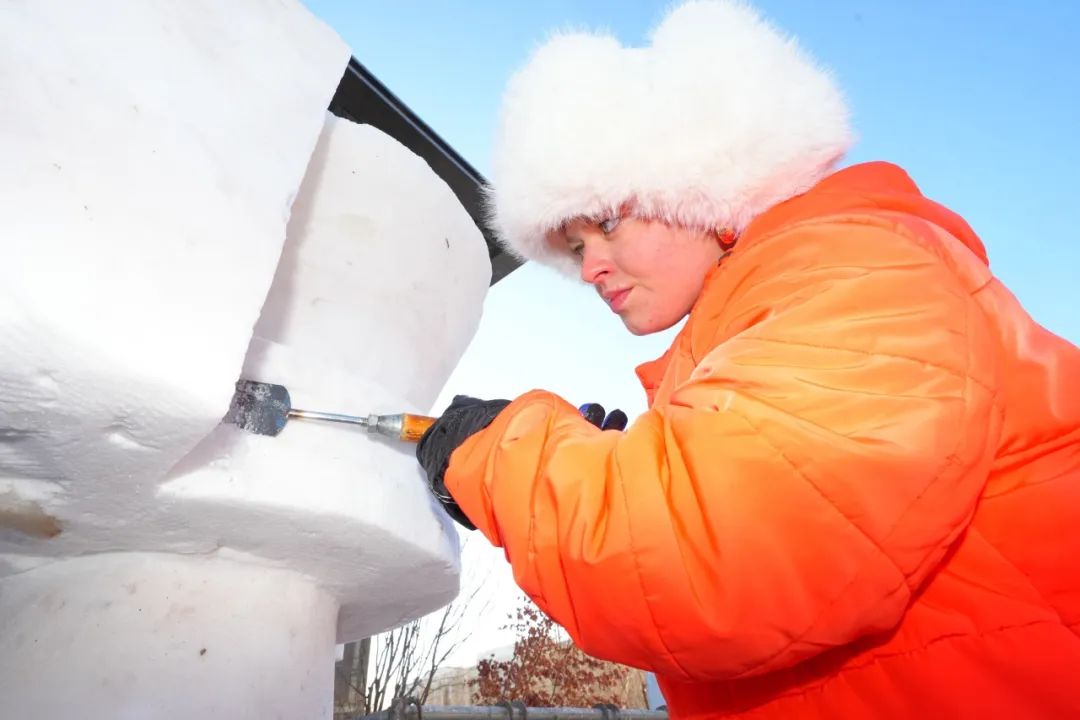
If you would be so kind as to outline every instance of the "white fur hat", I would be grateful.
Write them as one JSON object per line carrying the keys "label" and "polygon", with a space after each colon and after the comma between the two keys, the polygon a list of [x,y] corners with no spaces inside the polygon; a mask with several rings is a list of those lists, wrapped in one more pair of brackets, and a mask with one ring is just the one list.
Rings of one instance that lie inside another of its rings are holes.
{"label": "white fur hat", "polygon": [[740,0],[693,0],[673,9],[652,33],[648,48],[626,48],[610,36],[575,33],[558,34],[543,44],[511,80],[505,94],[492,160],[492,184],[485,192],[490,223],[503,245],[517,256],[546,263],[576,275],[578,262],[565,250],[548,246],[544,235],[574,217],[603,217],[632,199],[638,215],[689,227],[743,229],[757,214],[808,189],[832,170],[851,144],[847,107],[831,76]]}

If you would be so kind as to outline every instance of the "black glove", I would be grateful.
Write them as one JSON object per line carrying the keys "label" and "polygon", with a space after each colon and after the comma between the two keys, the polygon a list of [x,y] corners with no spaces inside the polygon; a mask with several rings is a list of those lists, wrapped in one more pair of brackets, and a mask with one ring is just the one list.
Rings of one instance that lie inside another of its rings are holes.
{"label": "black glove", "polygon": [[603,406],[597,403],[587,403],[579,407],[579,411],[585,419],[595,426],[603,430],[624,430],[628,423],[628,419],[625,413],[617,408],[610,413],[606,414]]}
{"label": "black glove", "polygon": [[487,401],[460,395],[455,397],[441,417],[426,431],[417,445],[416,456],[427,475],[431,491],[454,520],[470,530],[476,529],[447,491],[444,478],[451,454],[469,437],[488,426],[511,401],[505,400],[493,400]]}
{"label": "black glove", "polygon": [[[505,400],[493,400],[487,401],[460,395],[455,397],[444,413],[425,433],[417,445],[416,456],[427,475],[431,491],[452,518],[469,530],[476,530],[475,526],[463,513],[446,488],[444,478],[451,454],[469,437],[487,427],[511,401]],[[579,408],[579,412],[591,423],[602,430],[624,430],[629,418],[618,408],[607,415],[603,406],[596,403],[587,403]]]}

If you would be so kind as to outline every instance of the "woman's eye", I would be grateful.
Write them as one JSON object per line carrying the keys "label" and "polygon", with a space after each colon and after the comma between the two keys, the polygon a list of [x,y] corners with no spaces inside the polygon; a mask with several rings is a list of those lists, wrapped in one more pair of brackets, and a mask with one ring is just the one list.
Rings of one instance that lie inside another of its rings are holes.
{"label": "woman's eye", "polygon": [[613,217],[601,221],[598,225],[599,229],[605,234],[609,234],[615,230],[620,221],[620,217]]}

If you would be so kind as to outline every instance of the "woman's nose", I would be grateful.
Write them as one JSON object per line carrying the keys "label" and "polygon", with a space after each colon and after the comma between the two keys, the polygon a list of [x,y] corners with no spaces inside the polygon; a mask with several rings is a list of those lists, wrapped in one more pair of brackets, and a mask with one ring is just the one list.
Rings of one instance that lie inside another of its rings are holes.
{"label": "woman's nose", "polygon": [[582,280],[591,284],[595,284],[611,271],[611,260],[604,247],[605,243],[601,242],[586,243],[582,249],[582,260],[580,274]]}

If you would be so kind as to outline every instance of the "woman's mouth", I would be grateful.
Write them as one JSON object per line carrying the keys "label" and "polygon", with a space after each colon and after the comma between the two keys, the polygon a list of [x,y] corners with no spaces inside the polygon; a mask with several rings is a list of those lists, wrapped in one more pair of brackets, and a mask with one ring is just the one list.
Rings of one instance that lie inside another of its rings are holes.
{"label": "woman's mouth", "polygon": [[613,312],[618,313],[625,305],[632,288],[626,288],[626,289],[615,291],[609,295],[605,295],[605,299]]}

